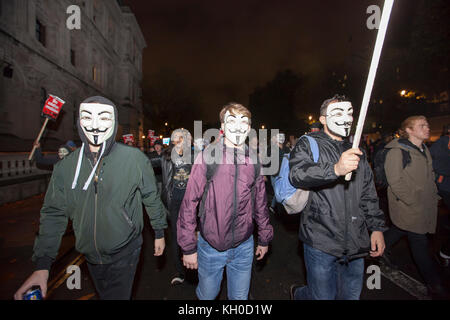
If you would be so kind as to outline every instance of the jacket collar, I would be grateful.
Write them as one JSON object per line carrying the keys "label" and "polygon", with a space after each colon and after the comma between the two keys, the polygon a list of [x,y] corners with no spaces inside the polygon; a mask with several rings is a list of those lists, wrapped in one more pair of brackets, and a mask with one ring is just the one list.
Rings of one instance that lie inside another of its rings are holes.
{"label": "jacket collar", "polygon": [[348,139],[349,138],[343,138],[343,140],[342,141],[336,140],[331,137],[322,130],[321,131],[308,134],[310,136],[316,139],[322,139],[327,141],[331,143],[339,146],[343,146],[346,149],[351,148],[351,144]]}

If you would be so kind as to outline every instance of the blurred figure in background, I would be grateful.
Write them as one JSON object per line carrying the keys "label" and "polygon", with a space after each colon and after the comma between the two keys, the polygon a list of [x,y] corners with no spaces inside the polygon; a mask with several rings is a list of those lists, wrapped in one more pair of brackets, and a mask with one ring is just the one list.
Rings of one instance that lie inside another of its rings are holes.
{"label": "blurred figure in background", "polygon": [[[285,141],[285,135],[284,133],[280,133],[276,135],[272,138],[272,139],[269,151],[267,156],[270,158],[271,156],[271,152],[274,151],[276,152],[276,148],[278,148],[278,159],[277,172],[273,175],[270,176],[270,180],[273,191],[274,180],[279,174],[279,172],[284,155],[290,153],[290,149],[286,146],[284,145]],[[269,211],[273,213],[277,212],[276,203],[277,205],[275,194],[272,199],[271,204],[269,207]],[[263,165],[269,167],[270,167],[271,163],[267,164],[269,165]]]}
{"label": "blurred figure in background", "polygon": [[186,189],[192,166],[193,160],[191,152],[191,142],[192,138],[189,132],[185,129],[177,129],[172,133],[171,140],[172,145],[163,151],[161,160],[162,176],[162,187],[161,198],[166,207],[169,211],[171,230],[171,241],[172,253],[175,264],[176,273],[171,280],[171,285],[183,284],[186,272],[181,259],[181,253],[180,248],[177,242],[177,223],[179,211]]}
{"label": "blurred figure in background", "polygon": [[65,144],[60,146],[58,150],[58,154],[56,155],[48,155],[44,156],[41,150],[41,146],[39,142],[34,142],[33,146],[37,146],[34,154],[34,159],[36,162],[36,164],[49,166],[50,165],[52,166],[60,160],[75,150],[77,147],[73,141],[72,140],[68,140]]}
{"label": "blurred figure in background", "polygon": [[[435,172],[436,182],[439,194],[442,198],[444,204],[450,211],[450,123],[444,127],[442,135],[431,147],[430,150],[433,160],[433,167]],[[447,240],[442,246],[439,253],[440,258],[443,260],[443,265],[448,266],[450,265],[450,220],[449,213],[448,211],[443,226],[447,231]]]}
{"label": "blurred figure in background", "polygon": [[151,162],[151,164],[153,168],[157,182],[159,192],[161,192],[162,184],[162,174],[161,163],[162,159],[163,145],[161,140],[156,140],[153,147],[154,151],[148,153],[148,156]]}
{"label": "blurred figure in background", "polygon": [[315,122],[310,125],[310,133],[315,132],[319,132],[323,127],[320,122]]}

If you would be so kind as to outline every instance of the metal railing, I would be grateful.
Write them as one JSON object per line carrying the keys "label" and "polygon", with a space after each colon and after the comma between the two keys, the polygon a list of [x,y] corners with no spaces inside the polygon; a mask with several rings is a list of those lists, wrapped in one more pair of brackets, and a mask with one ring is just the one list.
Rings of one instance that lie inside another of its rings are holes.
{"label": "metal railing", "polygon": [[0,180],[4,181],[5,180],[14,179],[24,177],[51,173],[51,171],[37,168],[34,160],[28,160],[29,153],[21,152],[12,152],[10,153],[0,153]]}

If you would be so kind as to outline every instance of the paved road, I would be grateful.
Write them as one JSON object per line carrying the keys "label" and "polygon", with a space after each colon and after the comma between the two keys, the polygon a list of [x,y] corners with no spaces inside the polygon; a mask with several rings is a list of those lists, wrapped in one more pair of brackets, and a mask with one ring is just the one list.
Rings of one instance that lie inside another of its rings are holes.
{"label": "paved road", "polygon": [[[0,284],[0,299],[5,300],[11,299],[15,291],[32,271],[32,264],[30,260],[35,235],[39,225],[39,212],[43,199],[43,195],[0,206]],[[299,215],[290,216],[283,213],[270,216],[275,236],[268,255],[263,261],[254,263],[251,291],[252,298],[260,300],[289,300],[289,288],[292,283],[305,283],[305,275],[301,245],[297,238]],[[166,251],[163,257],[153,257],[153,235],[146,218],[143,249],[134,285],[133,298],[139,300],[195,300],[196,272],[190,272],[184,284],[175,287],[170,285],[170,280],[175,271],[169,248],[171,238],[169,233],[166,237]],[[98,299],[89,276],[84,258],[73,249],[74,235],[68,232],[63,238],[60,253],[50,275],[49,300],[73,300],[77,299],[92,300]],[[411,259],[407,243],[404,239],[394,249],[395,260],[401,270],[392,270],[376,261],[366,260],[366,268],[373,264],[379,265],[383,275],[380,283],[381,289],[369,290],[365,284],[361,297],[362,300],[405,300],[428,299],[419,274]],[[81,289],[67,289],[67,275],[65,272],[67,265],[79,264],[81,272]],[[438,235],[433,238],[434,250],[445,238],[440,228]],[[219,299],[226,300],[226,285],[224,280]],[[448,284],[450,284],[449,269],[441,269]],[[450,213],[441,207],[439,216],[440,220]]]}

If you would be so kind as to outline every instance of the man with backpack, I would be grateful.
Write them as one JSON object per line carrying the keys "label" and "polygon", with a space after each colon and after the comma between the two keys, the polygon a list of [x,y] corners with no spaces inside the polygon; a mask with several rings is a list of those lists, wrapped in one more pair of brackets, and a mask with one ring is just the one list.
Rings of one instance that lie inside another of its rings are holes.
{"label": "man with backpack", "polygon": [[[190,269],[198,269],[199,282],[196,291],[197,297],[201,300],[213,300],[218,296],[225,266],[227,274],[227,291],[229,300],[248,300],[253,258],[254,243],[253,238],[254,218],[258,228],[258,245],[256,249],[257,260],[261,260],[268,251],[268,245],[273,236],[273,229],[269,222],[269,216],[264,182],[256,155],[252,156],[244,142],[250,131],[251,112],[238,103],[229,103],[223,107],[220,113],[221,128],[225,136],[209,146],[198,155],[193,166],[179,214],[177,225],[178,241],[183,253],[183,264]],[[197,238],[197,207],[199,203],[199,233]]]}
{"label": "man with backpack", "polygon": [[388,184],[388,194],[390,218],[393,224],[391,228],[384,233],[386,244],[386,252],[384,259],[390,264],[389,252],[393,245],[399,241],[403,236],[407,236],[413,258],[427,286],[431,296],[439,298],[445,296],[446,291],[441,283],[438,267],[429,252],[429,241],[426,233],[434,234],[436,232],[437,218],[438,191],[434,180],[435,176],[430,152],[423,142],[430,137],[430,129],[425,116],[412,116],[403,121],[400,131],[402,137],[389,143],[386,147],[389,151],[386,156],[385,171]]}
{"label": "man with backpack", "polygon": [[[353,119],[353,108],[350,102],[343,96],[336,95],[332,98],[324,101],[320,109],[320,121],[324,127],[323,131],[308,134],[317,142],[319,159],[314,159],[309,140],[303,137],[299,140],[290,155],[290,169],[289,180],[295,188],[309,189],[309,200],[301,215],[299,237],[304,247],[304,257],[307,275],[307,286],[291,285],[291,299],[300,300],[355,300],[359,299],[363,284],[364,266],[364,257],[369,254],[373,257],[382,255],[384,248],[383,232],[385,228],[384,215],[378,206],[378,200],[373,179],[373,175],[365,154],[358,149],[352,149],[350,144],[345,138],[349,136]],[[345,181],[345,174],[353,172],[351,181]]]}

